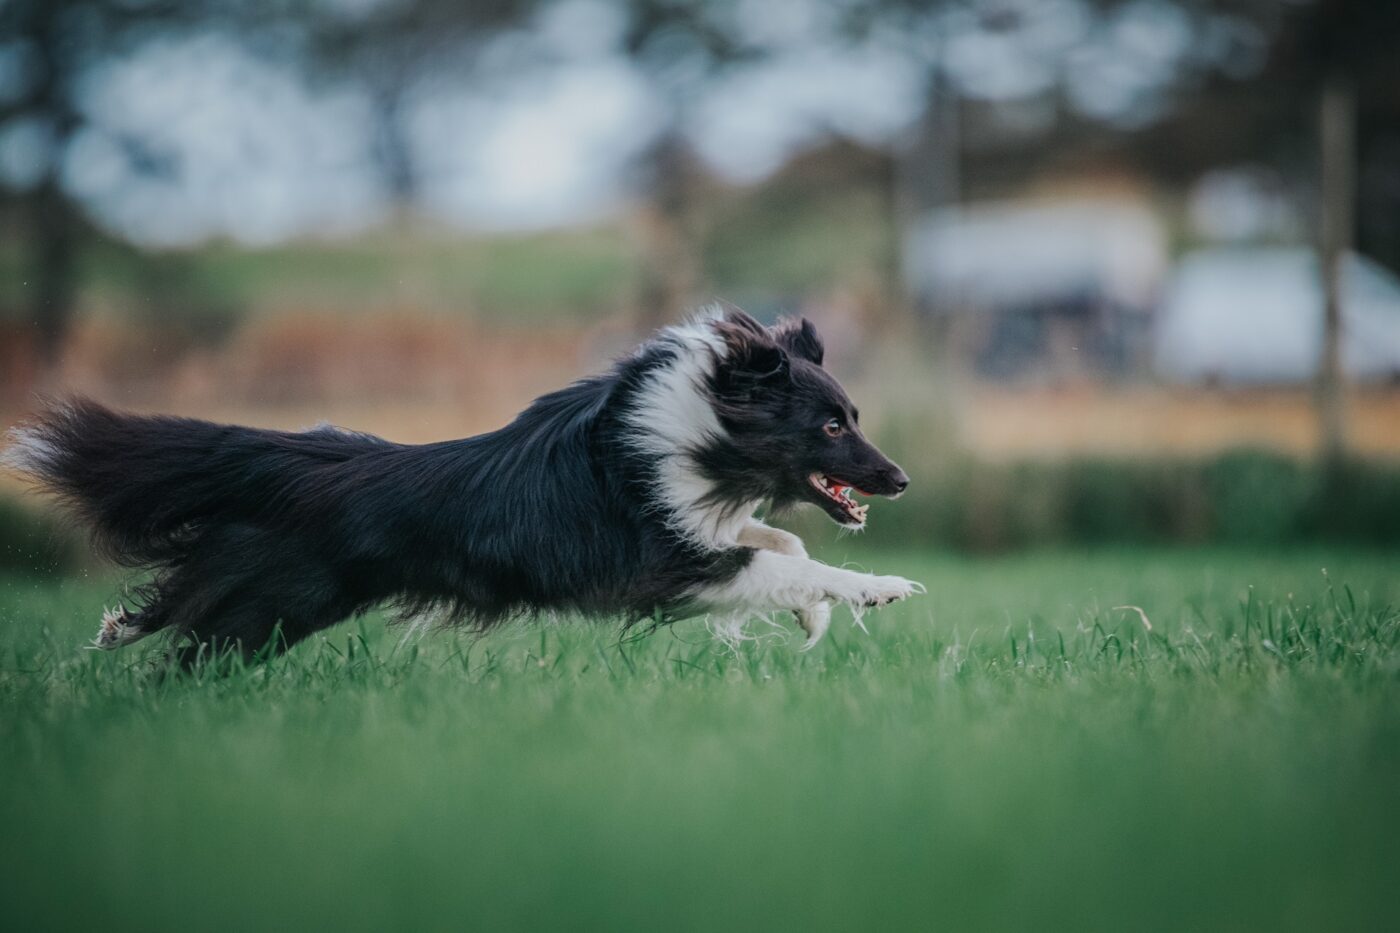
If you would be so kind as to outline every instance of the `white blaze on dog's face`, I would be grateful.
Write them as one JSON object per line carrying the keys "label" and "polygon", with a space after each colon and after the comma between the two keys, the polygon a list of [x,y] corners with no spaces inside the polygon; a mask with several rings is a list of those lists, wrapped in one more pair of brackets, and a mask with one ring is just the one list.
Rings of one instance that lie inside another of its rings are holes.
{"label": "white blaze on dog's face", "polygon": [[677,352],[646,384],[630,420],[642,450],[657,457],[661,499],[678,527],[710,546],[732,544],[743,524],[763,500],[782,507],[804,502],[816,505],[842,526],[863,527],[867,508],[856,501],[855,494],[899,496],[909,484],[907,476],[862,435],[858,411],[841,386],[822,368],[823,346],[810,322],[793,319],[767,329],[742,312],[729,310],[668,331],[663,339]]}

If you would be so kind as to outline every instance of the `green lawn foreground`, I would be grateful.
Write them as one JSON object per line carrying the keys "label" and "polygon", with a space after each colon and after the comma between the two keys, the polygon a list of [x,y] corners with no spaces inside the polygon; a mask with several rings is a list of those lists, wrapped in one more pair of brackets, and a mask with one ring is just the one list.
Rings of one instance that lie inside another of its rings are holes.
{"label": "green lawn foreground", "polygon": [[876,569],[923,579],[929,595],[866,617],[868,636],[840,617],[825,644],[804,655],[777,634],[729,653],[693,622],[628,642],[611,626],[529,624],[479,639],[385,629],[378,617],[346,625],[267,667],[213,680],[152,680],[136,654],[82,652],[113,583],[0,579],[0,906],[6,929],[884,929],[1367,929],[1395,924],[1400,858],[1400,585],[1394,553],[1187,551],[1038,553],[992,560],[909,554],[861,558]]}

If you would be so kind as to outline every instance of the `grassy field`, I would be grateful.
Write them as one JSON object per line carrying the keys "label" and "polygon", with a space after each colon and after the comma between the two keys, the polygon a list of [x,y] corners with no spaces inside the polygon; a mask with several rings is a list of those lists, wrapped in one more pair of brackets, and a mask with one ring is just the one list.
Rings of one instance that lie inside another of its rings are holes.
{"label": "grassy field", "polygon": [[342,627],[269,666],[216,680],[152,679],[137,656],[80,651],[114,583],[0,578],[0,895],[9,929],[707,929],[1050,928],[1081,929],[1359,929],[1393,925],[1400,831],[1400,593],[1394,554],[1371,551],[1211,551],[1051,552],[990,560],[899,553],[860,559],[926,581],[929,595],[868,617],[869,636],[838,620],[828,641],[806,655],[778,634],[730,654],[692,622],[638,641],[621,641],[615,627],[525,625],[478,640],[446,633],[414,639],[371,620]]}

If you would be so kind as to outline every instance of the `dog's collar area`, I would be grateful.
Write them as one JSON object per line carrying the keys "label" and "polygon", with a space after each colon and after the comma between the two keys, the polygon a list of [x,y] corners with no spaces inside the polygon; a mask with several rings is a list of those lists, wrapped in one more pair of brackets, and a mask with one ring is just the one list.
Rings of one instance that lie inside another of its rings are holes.
{"label": "dog's collar area", "polygon": [[851,519],[854,524],[864,525],[869,506],[855,503],[853,496],[854,487],[841,482],[821,473],[813,473],[808,478],[809,484],[826,498],[840,506],[845,515]]}

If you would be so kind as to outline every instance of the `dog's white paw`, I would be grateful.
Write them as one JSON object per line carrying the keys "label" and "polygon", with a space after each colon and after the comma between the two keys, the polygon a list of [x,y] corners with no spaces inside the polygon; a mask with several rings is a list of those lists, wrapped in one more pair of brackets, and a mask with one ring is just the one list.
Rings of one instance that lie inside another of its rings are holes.
{"label": "dog's white paw", "polygon": [[132,616],[123,605],[118,604],[114,609],[104,608],[99,630],[90,648],[101,650],[113,650],[138,641],[149,634],[131,622]]}
{"label": "dog's white paw", "polygon": [[859,575],[859,580],[849,591],[837,597],[857,609],[878,608],[926,591],[922,584],[897,576]]}
{"label": "dog's white paw", "polygon": [[831,619],[831,604],[823,601],[795,612],[798,623],[808,636],[801,649],[803,651],[809,650],[821,641],[830,625]]}

